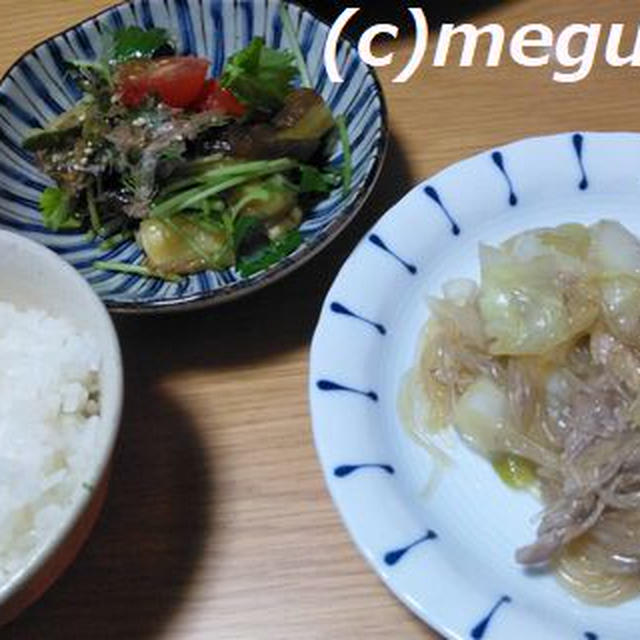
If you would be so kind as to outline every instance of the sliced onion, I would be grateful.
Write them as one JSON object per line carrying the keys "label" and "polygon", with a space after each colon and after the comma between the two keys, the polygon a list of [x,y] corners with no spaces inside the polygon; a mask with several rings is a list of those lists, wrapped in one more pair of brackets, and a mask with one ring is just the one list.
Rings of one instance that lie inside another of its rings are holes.
{"label": "sliced onion", "polygon": [[485,378],[480,378],[466,391],[457,404],[454,417],[455,424],[461,434],[473,447],[486,454],[492,454],[501,451],[505,433],[508,428],[506,421],[508,417],[508,400],[505,392],[489,379]]}

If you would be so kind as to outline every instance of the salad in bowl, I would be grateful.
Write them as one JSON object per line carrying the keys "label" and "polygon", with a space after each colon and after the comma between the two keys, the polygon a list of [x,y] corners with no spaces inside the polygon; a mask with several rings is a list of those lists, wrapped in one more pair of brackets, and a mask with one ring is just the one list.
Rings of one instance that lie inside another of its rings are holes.
{"label": "salad in bowl", "polygon": [[[116,261],[94,261],[95,268],[173,280],[207,269],[235,268],[248,277],[294,251],[303,242],[299,227],[309,206],[337,187],[350,188],[349,140],[342,117],[335,117],[319,93],[294,81],[309,76],[298,54],[269,48],[259,36],[227,60],[220,78],[209,77],[210,61],[202,56],[179,56],[167,30],[132,26],[109,33],[98,61],[65,60],[70,75],[83,92],[83,99],[43,128],[30,131],[22,145],[36,155],[38,167],[57,183],[44,190],[39,201],[44,224],[52,231],[81,229],[107,249],[134,239],[144,252],[144,263],[135,265]],[[327,166],[328,151],[341,139],[344,148],[342,168]]]}
{"label": "salad in bowl", "polygon": [[387,114],[382,90],[374,71],[359,58],[357,47],[344,37],[338,40],[336,58],[344,83],[331,82],[324,64],[324,48],[331,27],[304,7],[278,0],[261,2],[221,0],[186,3],[179,0],[130,0],[114,6],[40,43],[17,60],[0,82],[0,212],[0,226],[52,248],[85,277],[112,312],[127,313],[158,313],[206,307],[243,297],[285,277],[329,245],[363,207],[380,174],[388,142]]}

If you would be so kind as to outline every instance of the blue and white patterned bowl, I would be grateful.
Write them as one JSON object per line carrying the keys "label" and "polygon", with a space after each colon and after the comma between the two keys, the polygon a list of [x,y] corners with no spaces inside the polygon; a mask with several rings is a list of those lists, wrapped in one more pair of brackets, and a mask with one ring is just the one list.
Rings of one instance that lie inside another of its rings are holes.
{"label": "blue and white patterned bowl", "polygon": [[[176,38],[178,51],[183,55],[195,54],[209,58],[213,62],[212,73],[217,76],[230,55],[247,45],[254,36],[263,36],[270,47],[288,48],[276,0],[133,0],[107,10],[34,48],[13,65],[0,84],[0,227],[18,232],[44,244],[62,256],[82,273],[112,311],[135,313],[198,307],[229,300],[246,294],[283,277],[314,255],[342,230],[364,203],[379,174],[387,143],[386,111],[381,89],[374,73],[359,58],[355,46],[343,39],[338,48],[338,63],[345,79],[344,84],[333,84],[328,79],[323,60],[323,50],[329,27],[307,10],[290,3],[285,4],[294,23],[315,87],[337,115],[345,113],[353,152],[354,178],[351,192],[345,197],[337,191],[308,214],[301,229],[305,243],[296,252],[267,271],[245,280],[234,270],[204,272],[173,283],[94,270],[94,260],[115,260],[136,264],[144,258],[141,251],[133,241],[110,251],[102,251],[96,242],[90,242],[80,233],[52,233],[42,226],[37,204],[41,191],[51,182],[35,167],[32,155],[20,148],[23,138],[31,128],[40,127],[71,106],[80,98],[80,93],[65,72],[64,59],[95,59],[100,53],[101,34],[104,30],[130,25],[166,27]],[[337,165],[343,160],[340,151],[330,160]]]}
{"label": "blue and white patterned bowl", "polygon": [[456,277],[479,278],[479,243],[497,244],[522,230],[571,222],[591,223],[604,218],[617,219],[640,236],[640,134],[569,133],[523,141],[489,151],[454,165],[415,188],[376,224],[349,258],[328,294],[313,342],[310,369],[310,401],[316,445],[330,492],[355,542],[385,583],[417,614],[448,637],[460,640],[627,640],[640,636],[640,597],[613,608],[589,606],[572,598],[550,574],[524,571],[514,560],[514,549],[533,540],[541,504],[529,493],[510,490],[498,478],[489,463],[462,444],[455,433],[445,434],[444,446],[454,462],[428,491],[431,475],[438,466],[431,455],[404,432],[396,407],[403,376],[414,364],[420,332],[428,317],[427,296],[440,295],[442,283]]}

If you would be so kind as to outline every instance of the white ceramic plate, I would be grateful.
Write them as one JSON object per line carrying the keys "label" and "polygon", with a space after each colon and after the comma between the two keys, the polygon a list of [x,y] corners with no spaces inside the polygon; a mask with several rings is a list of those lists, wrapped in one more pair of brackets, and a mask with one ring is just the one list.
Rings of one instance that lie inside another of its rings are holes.
{"label": "white ceramic plate", "polygon": [[509,490],[486,463],[451,435],[450,452],[456,462],[430,495],[425,490],[433,464],[430,456],[404,433],[395,407],[402,378],[414,361],[419,331],[427,319],[426,295],[439,294],[442,283],[453,277],[479,277],[478,243],[499,243],[517,232],[536,227],[615,218],[640,235],[640,134],[569,133],[525,140],[475,156],[449,168],[413,190],[367,234],[343,268],[326,299],[311,351],[310,398],[316,444],[331,494],[356,544],[390,589],[418,615],[448,637],[494,640],[628,640],[640,635],[640,598],[614,608],[589,607],[567,594],[550,574],[528,574],[514,562],[514,549],[534,539],[540,504],[530,495]]}

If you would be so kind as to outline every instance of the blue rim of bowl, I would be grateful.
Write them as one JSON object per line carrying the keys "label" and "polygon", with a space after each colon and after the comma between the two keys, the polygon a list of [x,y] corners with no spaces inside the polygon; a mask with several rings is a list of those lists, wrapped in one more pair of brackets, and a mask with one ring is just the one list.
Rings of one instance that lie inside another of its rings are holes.
{"label": "blue rim of bowl", "polygon": [[[256,275],[208,292],[195,294],[186,297],[149,302],[117,302],[101,299],[111,313],[125,315],[134,315],[168,313],[198,310],[230,302],[244,297],[284,278],[308,262],[317,255],[345,230],[366,203],[380,177],[389,146],[389,129],[388,110],[382,85],[374,68],[368,67],[368,71],[373,81],[380,104],[380,137],[377,144],[375,162],[352,202],[320,233],[309,243],[304,245],[293,257],[284,258],[273,267]],[[134,0],[124,0],[87,17],[40,41],[21,54],[0,78],[0,84],[4,83],[24,58],[35,52],[39,47],[73,29],[109,14],[130,3]],[[286,6],[294,6],[326,26],[331,26],[315,12],[293,0],[280,0]],[[357,49],[357,43],[350,37],[343,34],[341,39]]]}

